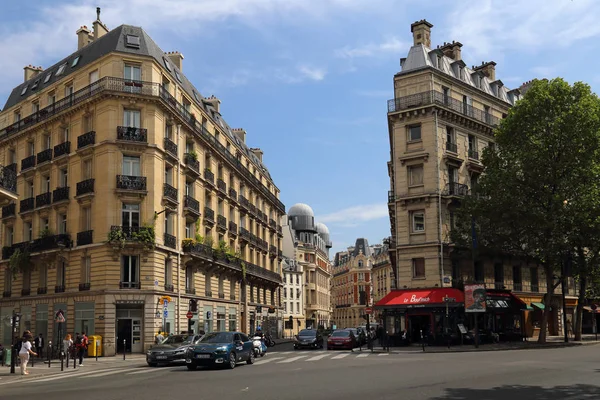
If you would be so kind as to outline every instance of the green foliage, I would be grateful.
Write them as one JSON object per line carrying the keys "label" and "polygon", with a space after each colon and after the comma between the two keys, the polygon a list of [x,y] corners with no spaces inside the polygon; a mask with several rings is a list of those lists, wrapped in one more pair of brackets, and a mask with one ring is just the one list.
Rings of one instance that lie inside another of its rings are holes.
{"label": "green foliage", "polygon": [[153,226],[147,226],[142,228],[137,232],[132,232],[131,236],[133,241],[134,240],[143,244],[147,247],[153,248],[155,244],[155,230]]}
{"label": "green foliage", "polygon": [[212,236],[205,236],[203,240],[203,244],[207,246],[212,248],[214,243]]}
{"label": "green foliage", "polygon": [[54,235],[54,234],[50,229],[46,228],[42,230],[41,229],[39,236],[40,238],[44,238],[49,237]]}
{"label": "green foliage", "polygon": [[246,278],[246,265],[244,261],[241,261],[240,266],[241,264],[242,274],[242,278],[245,282]]}
{"label": "green foliage", "polygon": [[33,266],[30,259],[30,255],[27,250],[23,251],[20,249],[16,249],[9,259],[8,265],[11,271],[14,280],[18,274],[21,273],[32,270]]}
{"label": "green foliage", "polygon": [[109,243],[114,246],[118,246],[120,249],[124,248],[126,237],[122,229],[118,228],[119,229],[111,229],[108,233],[108,243]]}
{"label": "green foliage", "polygon": [[192,151],[188,153],[191,158],[195,161],[199,160],[198,159],[198,154],[194,151],[192,149]]}
{"label": "green foliage", "polygon": [[191,238],[186,238],[182,240],[182,244],[181,244],[184,249],[188,248],[196,244],[196,240],[195,240]]}

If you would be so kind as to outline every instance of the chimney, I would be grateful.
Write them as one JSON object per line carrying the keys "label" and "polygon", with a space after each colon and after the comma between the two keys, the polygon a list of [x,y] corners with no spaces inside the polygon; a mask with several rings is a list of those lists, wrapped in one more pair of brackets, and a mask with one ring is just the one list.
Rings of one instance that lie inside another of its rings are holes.
{"label": "chimney", "polygon": [[426,47],[431,48],[431,41],[430,37],[431,29],[433,25],[424,19],[423,20],[417,21],[411,24],[411,31],[413,34],[413,45],[423,44]]}
{"label": "chimney", "polygon": [[89,34],[92,32],[86,27],[88,26],[81,26],[79,30],[76,31],[76,35],[78,36],[78,50],[84,47],[93,41],[93,35]]}
{"label": "chimney", "polygon": [[109,31],[107,27],[101,22],[100,17],[100,11],[101,11],[100,7],[96,7],[97,16],[97,20],[93,22],[93,34],[94,40],[96,40],[101,37],[105,35]]}
{"label": "chimney", "polygon": [[260,162],[262,162],[263,154],[264,154],[262,150],[259,148],[250,148],[250,151],[258,158]]}
{"label": "chimney", "polygon": [[208,98],[203,99],[204,102],[210,105],[214,108],[216,112],[220,113],[220,100],[213,95],[212,95]]}
{"label": "chimney", "polygon": [[33,65],[29,65],[24,67],[24,82],[26,82],[32,78],[40,74],[43,70],[41,66],[37,67],[31,66]]}
{"label": "chimney", "polygon": [[167,52],[168,57],[175,66],[181,71],[182,71],[182,61],[184,57],[180,52],[176,51],[172,52]]}
{"label": "chimney", "polygon": [[462,45],[460,42],[452,41],[452,43],[448,43],[444,42],[443,46],[437,48],[443,52],[445,56],[449,57],[456,61],[461,60],[461,49]]}
{"label": "chimney", "polygon": [[236,129],[232,129],[233,132],[238,138],[242,143],[245,143],[246,132],[244,129],[238,128]]}
{"label": "chimney", "polygon": [[481,71],[490,81],[494,81],[496,80],[495,75],[495,68],[496,64],[493,60],[489,62],[482,62],[482,64],[473,68],[476,71]]}

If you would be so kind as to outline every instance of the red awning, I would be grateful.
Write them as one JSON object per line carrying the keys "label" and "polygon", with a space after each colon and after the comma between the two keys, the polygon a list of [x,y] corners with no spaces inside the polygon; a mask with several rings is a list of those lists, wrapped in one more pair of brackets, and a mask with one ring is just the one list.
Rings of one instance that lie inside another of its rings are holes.
{"label": "red awning", "polygon": [[455,306],[463,305],[464,301],[464,293],[458,289],[450,288],[433,288],[431,289],[420,289],[394,290],[389,293],[374,306],[379,309],[392,308],[405,308],[431,306],[436,306],[445,305],[444,298],[447,296],[452,299],[448,305]]}

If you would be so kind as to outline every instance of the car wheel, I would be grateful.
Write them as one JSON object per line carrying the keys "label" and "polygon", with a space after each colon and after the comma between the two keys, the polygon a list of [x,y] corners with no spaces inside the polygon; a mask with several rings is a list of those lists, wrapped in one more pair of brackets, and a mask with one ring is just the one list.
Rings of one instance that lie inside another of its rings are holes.
{"label": "car wheel", "polygon": [[236,365],[236,354],[232,352],[231,352],[229,356],[229,359],[227,364],[227,368],[232,369],[234,369]]}
{"label": "car wheel", "polygon": [[149,367],[157,367],[157,363],[147,362],[149,363],[147,363]]}
{"label": "car wheel", "polygon": [[248,359],[247,362],[248,365],[254,364],[255,360],[255,355],[253,351],[252,352],[251,351]]}
{"label": "car wheel", "polygon": [[263,352],[261,352],[260,357],[264,357],[266,354]]}
{"label": "car wheel", "polygon": [[186,364],[188,370],[193,371],[197,369],[197,364],[193,363],[188,363],[190,364]]}

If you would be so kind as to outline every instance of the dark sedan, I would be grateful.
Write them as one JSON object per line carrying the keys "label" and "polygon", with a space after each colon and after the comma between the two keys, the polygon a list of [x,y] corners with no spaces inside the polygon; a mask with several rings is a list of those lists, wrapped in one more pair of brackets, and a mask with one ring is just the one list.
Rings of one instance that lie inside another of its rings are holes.
{"label": "dark sedan", "polygon": [[199,366],[223,366],[230,369],[235,368],[236,364],[244,361],[248,364],[253,364],[255,359],[255,355],[253,347],[253,343],[244,333],[238,332],[213,332],[207,334],[195,345],[190,347],[186,354],[186,365],[189,370],[194,370]]}
{"label": "dark sedan", "polygon": [[323,337],[317,330],[311,329],[305,329],[300,331],[298,335],[294,339],[294,349],[296,350],[302,348],[313,348],[311,349],[319,348],[323,349]]}
{"label": "dark sedan", "polygon": [[351,350],[357,347],[357,340],[352,331],[348,330],[335,330],[328,339],[327,346],[328,350],[331,349],[349,349]]}
{"label": "dark sedan", "polygon": [[146,355],[146,361],[149,366],[154,367],[160,364],[168,364],[178,362],[184,362],[187,349],[192,345],[198,342],[202,336],[198,335],[172,335],[169,336],[159,344],[155,345],[149,349]]}

